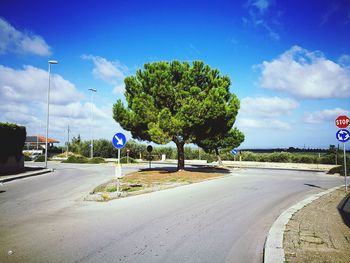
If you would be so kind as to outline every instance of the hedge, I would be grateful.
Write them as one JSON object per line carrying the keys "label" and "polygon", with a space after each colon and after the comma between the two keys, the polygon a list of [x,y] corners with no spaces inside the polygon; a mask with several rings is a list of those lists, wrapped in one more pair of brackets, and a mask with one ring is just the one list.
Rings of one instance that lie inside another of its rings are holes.
{"label": "hedge", "polygon": [[24,146],[26,137],[26,128],[23,126],[18,125],[10,123],[2,123],[0,122],[0,162],[5,163],[11,155],[15,157],[17,161],[20,160]]}
{"label": "hedge", "polygon": [[76,156],[72,155],[74,156],[69,156],[67,160],[62,161],[62,163],[87,163],[94,164],[105,163],[105,160],[103,158],[99,157],[95,157],[91,159],[86,158],[88,157],[80,156]]}

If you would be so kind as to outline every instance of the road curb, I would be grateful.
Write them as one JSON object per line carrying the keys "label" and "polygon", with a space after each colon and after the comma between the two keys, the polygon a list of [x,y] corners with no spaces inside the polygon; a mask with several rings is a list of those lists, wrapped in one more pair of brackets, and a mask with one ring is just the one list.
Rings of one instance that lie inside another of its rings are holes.
{"label": "road curb", "polygon": [[14,175],[12,176],[8,176],[0,179],[0,183],[3,183],[12,181],[20,179],[22,179],[39,175],[47,173],[52,172],[55,170],[53,169],[43,169],[38,171],[28,172],[24,174]]}
{"label": "road curb", "polygon": [[307,205],[316,200],[324,195],[328,194],[342,187],[343,185],[331,188],[325,191],[311,196],[303,200],[284,211],[276,220],[273,224],[268,233],[264,248],[264,263],[281,263],[285,262],[285,255],[283,247],[283,239],[285,227],[293,215],[295,213]]}

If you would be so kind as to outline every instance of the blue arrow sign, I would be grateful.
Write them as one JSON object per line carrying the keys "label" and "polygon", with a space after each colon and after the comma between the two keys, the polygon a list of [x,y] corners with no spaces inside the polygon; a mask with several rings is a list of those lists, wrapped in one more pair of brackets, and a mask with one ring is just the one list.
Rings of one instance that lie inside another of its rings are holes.
{"label": "blue arrow sign", "polygon": [[337,137],[338,141],[345,143],[346,142],[350,139],[350,132],[348,130],[344,129],[340,129],[336,134],[336,139]]}
{"label": "blue arrow sign", "polygon": [[113,136],[112,141],[112,142],[115,148],[120,149],[124,147],[126,143],[126,138],[124,134],[122,133],[117,133]]}
{"label": "blue arrow sign", "polygon": [[230,152],[234,155],[237,155],[238,151],[235,149],[234,149]]}

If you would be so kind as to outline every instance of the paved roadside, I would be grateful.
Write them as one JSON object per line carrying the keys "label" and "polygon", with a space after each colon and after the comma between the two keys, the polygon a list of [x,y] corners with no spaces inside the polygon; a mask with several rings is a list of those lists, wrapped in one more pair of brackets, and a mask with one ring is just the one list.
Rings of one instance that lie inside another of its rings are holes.
{"label": "paved roadside", "polygon": [[305,199],[283,212],[274,223],[269,232],[265,245],[264,263],[289,262],[350,262],[350,225],[346,220],[342,219],[343,207],[347,206],[347,210],[349,210],[350,204],[343,204],[349,202],[343,187],[334,187],[318,194],[313,195]]}
{"label": "paved roadside", "polygon": [[22,179],[26,178],[43,174],[53,172],[53,169],[47,169],[39,167],[25,167],[24,171],[22,172],[11,175],[6,175],[0,176],[0,183],[3,183],[20,179]]}
{"label": "paved roadside", "polygon": [[287,225],[286,228],[283,245],[285,252],[285,258],[286,262],[350,262],[350,225],[348,221],[343,219],[341,214],[345,211],[340,211],[340,203],[344,200],[348,200],[348,198],[344,199],[346,195],[343,187],[319,198],[295,214]]}

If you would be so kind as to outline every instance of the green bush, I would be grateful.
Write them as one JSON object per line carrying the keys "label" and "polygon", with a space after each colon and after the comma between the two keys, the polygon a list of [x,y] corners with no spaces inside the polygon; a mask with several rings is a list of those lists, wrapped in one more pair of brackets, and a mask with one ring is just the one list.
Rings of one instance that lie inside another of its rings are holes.
{"label": "green bush", "polygon": [[[342,176],[344,176],[344,170],[343,168],[345,167],[341,166],[336,166],[338,167],[335,167],[329,170],[328,173],[329,174],[333,174],[338,173]],[[349,176],[350,174],[350,172],[348,168],[347,169],[347,176]]]}
{"label": "green bush", "polygon": [[33,161],[36,162],[44,162],[45,160],[45,155],[40,155]]}
{"label": "green bush", "polygon": [[214,155],[208,155],[207,158],[207,163],[210,163],[215,162],[219,159]]}
{"label": "green bush", "polygon": [[87,160],[89,159],[83,156],[69,156],[67,160],[62,161],[62,163],[88,163],[89,160]]}
{"label": "green bush", "polygon": [[286,152],[275,152],[268,155],[268,161],[271,162],[279,162],[284,163],[291,162],[291,154]]}
{"label": "green bush", "polygon": [[27,161],[31,161],[32,160],[28,155],[24,155],[24,160]]}
{"label": "green bush", "polygon": [[104,158],[98,157],[94,157],[91,159],[87,159],[89,158],[82,156],[77,155],[73,156],[69,156],[67,160],[61,162],[64,163],[85,163],[94,164],[105,163],[105,162]]}
{"label": "green bush", "polygon": [[241,155],[243,161],[258,161],[258,156],[259,158],[258,154],[255,154],[251,152],[247,151],[248,152],[242,152]]}
{"label": "green bush", "polygon": [[26,137],[26,129],[25,127],[10,123],[0,123],[0,162],[6,162],[9,157],[14,156],[18,161],[21,157],[24,146]]}
{"label": "green bush", "polygon": [[105,163],[106,161],[105,162],[104,158],[98,157],[93,157],[92,159],[88,159],[88,163],[97,164],[101,163]]}
{"label": "green bush", "polygon": [[[124,157],[120,158],[120,163],[126,164],[127,162],[127,157]],[[129,163],[137,163],[135,159],[130,157],[128,159]]]}
{"label": "green bush", "polygon": [[321,156],[320,161],[321,164],[335,164],[335,154],[328,154]]}

